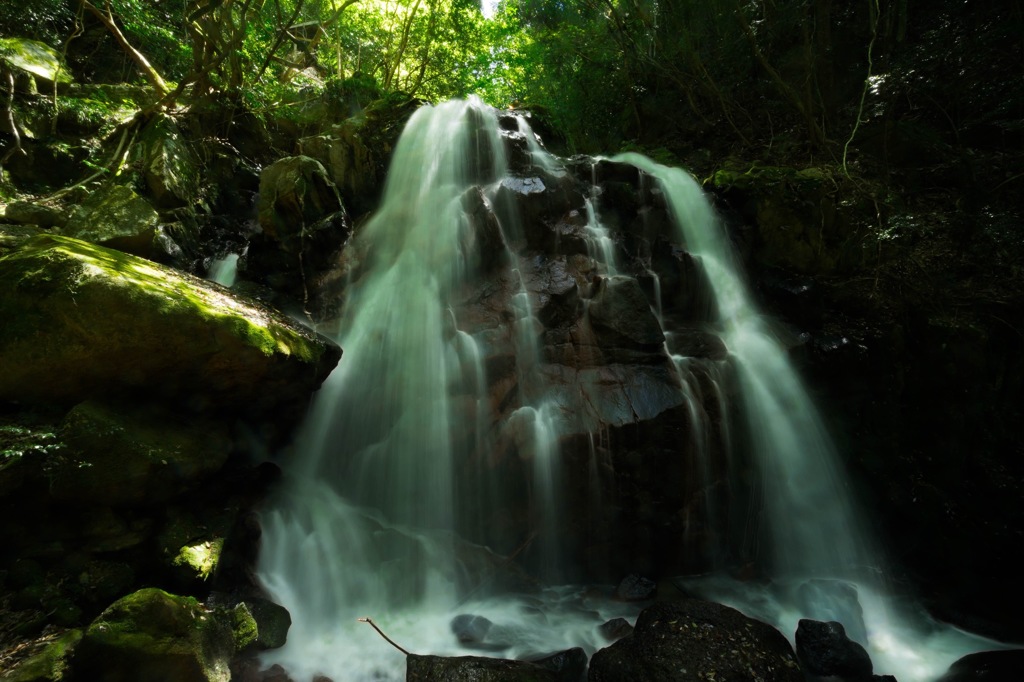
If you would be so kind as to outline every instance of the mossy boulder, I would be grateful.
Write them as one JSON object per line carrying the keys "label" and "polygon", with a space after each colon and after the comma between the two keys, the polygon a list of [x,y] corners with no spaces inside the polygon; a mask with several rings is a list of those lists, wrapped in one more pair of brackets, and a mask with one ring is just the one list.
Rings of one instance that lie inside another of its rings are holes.
{"label": "mossy boulder", "polygon": [[26,241],[19,249],[0,258],[0,366],[0,400],[73,405],[90,398],[136,396],[172,402],[179,409],[216,409],[255,418],[300,416],[311,393],[321,384],[341,356],[338,346],[257,302],[234,295],[222,287],[157,264],[82,241],[58,236],[41,236]]}
{"label": "mossy boulder", "polygon": [[756,165],[745,170],[720,169],[705,182],[707,186],[725,199],[726,203],[743,218],[756,226],[757,258],[765,264],[807,274],[831,274],[857,267],[865,259],[864,236],[859,228],[854,208],[842,203],[839,198],[840,183],[846,181],[836,170],[826,167],[793,168]]}
{"label": "mossy boulder", "polygon": [[173,119],[160,113],[143,128],[136,148],[136,158],[140,163],[144,180],[155,205],[161,208],[173,208],[192,204],[199,199],[200,173],[198,160]]}
{"label": "mossy boulder", "polygon": [[283,243],[303,226],[315,224],[327,216],[342,209],[341,200],[336,187],[319,161],[304,156],[282,158],[263,170],[260,180],[258,212],[259,222],[265,233]]}
{"label": "mossy boulder", "polygon": [[319,321],[334,315],[344,281],[340,270],[341,252],[352,231],[351,223],[335,186],[320,163],[308,157],[298,156],[281,159],[265,168],[261,176],[258,208],[259,222],[264,231],[250,239],[247,255],[239,265],[243,277],[266,285],[284,297],[283,305],[299,304],[304,313]]}
{"label": "mossy boulder", "polygon": [[64,235],[148,258],[153,257],[159,247],[155,244],[160,217],[151,204],[125,185],[109,185],[94,192],[71,216],[62,231]]}
{"label": "mossy boulder", "polygon": [[69,83],[72,79],[66,68],[61,64],[59,55],[55,50],[44,43],[34,40],[23,38],[2,38],[0,42],[0,66],[29,73],[36,78],[46,82],[51,82]]}
{"label": "mossy boulder", "polygon": [[85,679],[95,682],[226,682],[231,679],[228,664],[234,652],[234,641],[229,624],[192,598],[173,595],[155,588],[145,588],[120,599],[110,606],[89,626],[76,650],[72,663],[76,679]]}
{"label": "mossy boulder", "polygon": [[108,506],[129,506],[163,503],[219,470],[227,459],[232,449],[231,439],[222,425],[195,418],[184,418],[160,407],[115,407],[94,401],[86,401],[74,407],[67,416],[61,428],[62,439],[67,446],[65,453],[51,469],[51,493],[57,500]]}
{"label": "mossy boulder", "polygon": [[83,632],[77,628],[65,633],[46,645],[41,651],[24,660],[12,670],[3,674],[0,678],[6,682],[60,682],[68,678],[68,662],[76,647],[83,637]]}
{"label": "mossy boulder", "polygon": [[232,627],[235,638],[236,646],[239,651],[248,650],[264,650],[278,648],[285,644],[291,624],[291,617],[287,609],[269,600],[253,597],[238,603],[231,611]]}
{"label": "mossy boulder", "polygon": [[380,190],[376,169],[381,162],[376,156],[360,132],[360,127],[353,119],[332,127],[328,134],[306,137],[298,140],[299,153],[315,159],[323,165],[332,181],[338,188],[346,204],[361,212],[370,209]]}

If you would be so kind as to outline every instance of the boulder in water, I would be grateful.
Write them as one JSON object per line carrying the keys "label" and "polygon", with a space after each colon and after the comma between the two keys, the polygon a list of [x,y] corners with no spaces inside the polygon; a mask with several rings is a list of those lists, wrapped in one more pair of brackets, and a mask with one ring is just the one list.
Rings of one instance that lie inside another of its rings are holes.
{"label": "boulder in water", "polygon": [[642,680],[646,682],[703,682],[709,679],[728,680],[772,680],[776,682],[803,682],[803,677],[789,643],[775,628],[747,617],[735,610],[720,604],[696,600],[685,600],[680,602],[655,604],[643,610],[639,616],[633,634],[599,651],[592,657],[588,679],[592,682],[620,682],[624,680]]}
{"label": "boulder in water", "polygon": [[606,639],[614,642],[627,636],[633,632],[633,626],[625,619],[620,617],[612,619],[602,624],[598,629],[601,635]]}
{"label": "boulder in water", "polygon": [[466,644],[479,643],[483,642],[493,623],[488,619],[482,616],[467,614],[461,614],[454,617],[451,622],[450,626],[460,643]]}
{"label": "boulder in water", "polygon": [[937,682],[1017,682],[1021,679],[1024,668],[1024,649],[985,651],[965,656],[953,663],[945,674]]}
{"label": "boulder in water", "polygon": [[588,661],[588,657],[585,651],[579,647],[575,647],[539,658],[530,658],[529,662],[557,673],[561,682],[581,682],[585,680]]}
{"label": "boulder in water", "polygon": [[615,593],[615,598],[625,601],[643,601],[653,599],[657,593],[657,584],[653,581],[637,574],[630,574],[623,579],[616,588]]}
{"label": "boulder in water", "polygon": [[797,656],[806,674],[811,676],[835,678],[844,682],[859,682],[871,679],[873,668],[871,660],[864,647],[848,638],[842,624],[834,621],[828,622],[800,619],[795,635]]}

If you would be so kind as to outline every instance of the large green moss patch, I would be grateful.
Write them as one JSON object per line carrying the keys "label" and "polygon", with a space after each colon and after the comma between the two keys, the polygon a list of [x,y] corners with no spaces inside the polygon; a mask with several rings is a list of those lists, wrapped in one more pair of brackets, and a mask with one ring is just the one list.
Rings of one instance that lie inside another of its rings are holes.
{"label": "large green moss patch", "polygon": [[254,301],[242,298],[217,285],[133,256],[71,238],[45,235],[26,240],[18,249],[0,258],[0,363],[6,368],[0,379],[0,400],[26,400],[76,402],[92,397],[140,389],[196,401],[196,407],[215,405],[255,408],[268,407],[284,399],[308,397],[337,362],[341,352],[331,342]]}

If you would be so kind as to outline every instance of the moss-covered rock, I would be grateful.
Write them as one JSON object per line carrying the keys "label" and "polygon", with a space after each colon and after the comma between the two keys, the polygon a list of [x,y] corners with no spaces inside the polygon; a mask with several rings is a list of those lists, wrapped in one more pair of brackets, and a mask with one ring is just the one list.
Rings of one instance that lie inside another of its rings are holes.
{"label": "moss-covered rock", "polygon": [[148,201],[125,185],[109,185],[98,190],[81,205],[70,218],[62,231],[64,235],[127,252],[147,258],[152,258],[158,249],[154,242],[160,218],[156,211]]}
{"label": "moss-covered rock", "polygon": [[58,53],[52,48],[41,42],[24,38],[5,38],[0,40],[0,65],[30,73],[43,81],[69,83],[72,79],[66,68],[62,66]]}
{"label": "moss-covered rock", "polygon": [[14,223],[32,225],[46,228],[63,226],[67,221],[67,217],[64,212],[46,205],[23,201],[15,201],[7,205],[4,212],[4,216],[6,220]]}
{"label": "moss-covered rock", "polygon": [[745,170],[720,169],[705,182],[746,220],[757,226],[757,259],[768,265],[810,274],[830,274],[860,265],[865,257],[864,236],[858,228],[851,206],[841,204],[838,191],[843,178],[829,167],[800,168],[754,166]]}
{"label": "moss-covered rock", "polygon": [[77,645],[83,637],[83,632],[77,628],[67,632],[48,644],[39,652],[24,660],[12,670],[3,674],[0,678],[6,682],[60,682],[68,678],[68,663]]}
{"label": "moss-covered rock", "polygon": [[328,134],[307,137],[299,140],[298,146],[300,154],[314,158],[324,166],[330,178],[338,188],[346,204],[352,206],[358,211],[368,210],[380,189],[375,169],[381,161],[377,158],[360,133],[360,126],[354,121],[350,120],[333,127]]}
{"label": "moss-covered rock", "polygon": [[258,211],[260,224],[265,233],[283,242],[293,233],[305,225],[310,225],[341,209],[342,205],[337,189],[320,162],[305,156],[284,158],[265,168],[261,175]]}
{"label": "moss-covered rock", "polygon": [[90,397],[146,394],[147,398],[170,401],[180,408],[214,408],[258,418],[272,414],[282,417],[299,415],[308,399],[341,357],[338,346],[254,301],[235,296],[219,286],[136,257],[66,237],[39,236],[0,259],[0,363],[6,369],[0,376],[0,399],[72,405]]}
{"label": "moss-covered rock", "polygon": [[67,447],[65,454],[51,469],[51,493],[57,500],[107,506],[118,506],[163,503],[221,468],[231,452],[232,442],[222,425],[204,420],[185,419],[161,408],[114,407],[93,401],[86,401],[71,409],[61,428],[61,436]]}
{"label": "moss-covered rock", "polygon": [[232,608],[231,615],[237,651],[250,650],[264,650],[278,648],[285,644],[291,624],[291,616],[285,608],[268,600],[259,598],[249,598]]}
{"label": "moss-covered rock", "polygon": [[75,678],[101,682],[227,682],[230,678],[228,663],[235,650],[231,630],[227,623],[202,607],[195,599],[173,595],[155,588],[145,588],[120,599],[108,608],[89,626],[77,648],[72,662]]}
{"label": "moss-covered rock", "polygon": [[153,118],[142,131],[135,149],[136,160],[140,163],[144,180],[156,206],[163,208],[171,208],[192,204],[199,198],[200,172],[198,161],[173,119],[162,114]]}

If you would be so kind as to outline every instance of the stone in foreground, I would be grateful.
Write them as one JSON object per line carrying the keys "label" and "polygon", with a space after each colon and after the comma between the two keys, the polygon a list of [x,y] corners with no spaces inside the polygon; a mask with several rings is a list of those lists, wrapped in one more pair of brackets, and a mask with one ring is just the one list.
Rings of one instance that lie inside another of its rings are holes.
{"label": "stone in foreground", "polygon": [[654,604],[641,612],[633,634],[596,653],[591,661],[588,679],[592,682],[621,682],[625,680],[643,680],[647,682],[694,682],[712,680],[719,682],[800,682],[804,679],[788,641],[774,628],[723,605],[697,600],[685,600],[680,602]]}

